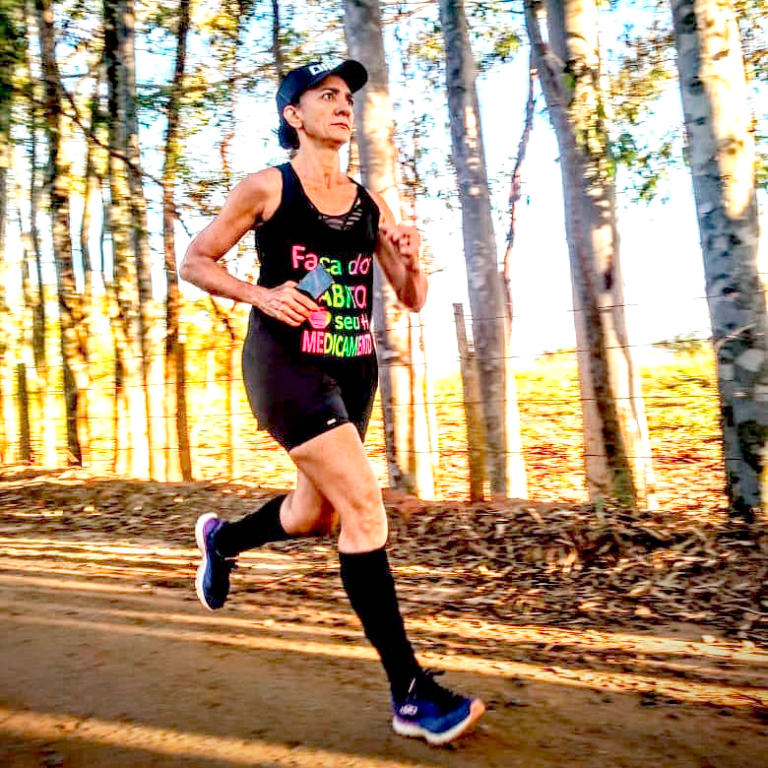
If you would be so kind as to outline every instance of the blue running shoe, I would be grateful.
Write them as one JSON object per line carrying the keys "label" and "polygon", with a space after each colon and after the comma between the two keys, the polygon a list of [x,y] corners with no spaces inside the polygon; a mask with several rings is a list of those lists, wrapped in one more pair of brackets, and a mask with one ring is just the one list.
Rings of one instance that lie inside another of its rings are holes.
{"label": "blue running shoe", "polygon": [[226,523],[220,520],[215,513],[206,513],[199,517],[196,524],[195,533],[197,545],[202,554],[202,561],[197,570],[196,579],[196,592],[201,603],[209,610],[213,610],[223,607],[228,594],[230,572],[236,565],[236,559],[222,557],[216,550],[213,544],[214,536]]}
{"label": "blue running shoe", "polygon": [[423,671],[412,682],[405,700],[399,703],[394,703],[393,729],[397,734],[410,737],[421,737],[431,744],[438,745],[446,744],[463,734],[485,711],[485,706],[479,698],[470,699],[457,694],[437,684],[433,678],[438,672]]}

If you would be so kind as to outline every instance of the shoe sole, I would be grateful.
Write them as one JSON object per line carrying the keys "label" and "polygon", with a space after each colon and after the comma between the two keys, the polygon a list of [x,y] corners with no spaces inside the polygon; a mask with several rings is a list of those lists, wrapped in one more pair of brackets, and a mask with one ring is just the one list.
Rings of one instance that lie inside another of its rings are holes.
{"label": "shoe sole", "polygon": [[198,548],[202,554],[202,561],[197,570],[195,582],[196,592],[199,600],[204,607],[210,611],[217,610],[208,604],[205,598],[203,588],[203,581],[205,572],[208,566],[208,549],[204,539],[203,530],[206,523],[212,519],[218,519],[217,513],[206,513],[198,518],[195,529],[195,537]]}
{"label": "shoe sole", "polygon": [[465,733],[485,712],[485,706],[480,699],[474,699],[470,705],[470,712],[466,718],[444,733],[436,734],[417,725],[400,721],[395,717],[392,723],[394,731],[400,736],[423,738],[432,745],[444,745],[456,739]]}

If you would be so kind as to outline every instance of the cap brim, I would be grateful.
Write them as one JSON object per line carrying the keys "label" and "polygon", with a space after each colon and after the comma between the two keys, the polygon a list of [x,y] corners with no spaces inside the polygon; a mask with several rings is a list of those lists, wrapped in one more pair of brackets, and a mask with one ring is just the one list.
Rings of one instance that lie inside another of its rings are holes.
{"label": "cap brim", "polygon": [[368,74],[366,69],[360,62],[353,60],[347,60],[326,74],[316,82],[320,82],[327,77],[331,75],[336,75],[342,78],[347,84],[353,93],[362,88],[366,83],[368,79]]}

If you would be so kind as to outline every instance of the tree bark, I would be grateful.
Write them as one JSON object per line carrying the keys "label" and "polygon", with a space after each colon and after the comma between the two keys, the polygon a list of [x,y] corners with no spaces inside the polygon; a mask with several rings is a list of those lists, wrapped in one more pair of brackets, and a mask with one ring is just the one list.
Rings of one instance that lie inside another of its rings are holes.
{"label": "tree bark", "polygon": [[130,194],[130,214],[137,286],[139,301],[137,319],[138,338],[141,355],[141,370],[147,425],[149,477],[162,480],[166,477],[165,468],[163,402],[161,398],[153,397],[153,393],[160,391],[164,378],[164,358],[158,309],[153,297],[150,269],[151,259],[148,236],[147,203],[143,188],[138,123],[138,101],[135,68],[135,21],[134,0],[123,0],[119,41],[121,68],[125,77],[125,86],[121,93],[125,99],[126,137],[125,152],[128,160],[127,175]]}
{"label": "tree bark", "polygon": [[63,155],[61,85],[55,54],[55,34],[52,1],[48,0],[35,0],[44,84],[44,95],[48,149],[48,172],[47,185],[50,202],[53,253],[56,267],[64,392],[65,396],[68,462],[82,466],[83,460],[81,434],[85,432],[87,420],[88,360],[82,329],[83,317],[82,299],[76,288],[69,215],[69,170]]}
{"label": "tree bark", "polygon": [[[131,439],[119,460],[125,459],[125,469],[134,476],[144,478],[149,476],[148,426],[144,383],[141,363],[143,356],[140,340],[140,298],[138,288],[139,281],[132,238],[131,195],[128,179],[128,165],[126,161],[126,79],[120,37],[126,32],[121,20],[126,12],[123,0],[104,0],[105,40],[104,50],[108,89],[109,167],[110,198],[108,208],[108,226],[111,238],[114,269],[112,284],[112,327],[116,344],[116,408],[123,392],[127,411],[127,430]],[[116,439],[126,439],[121,425],[117,430]]]}
{"label": "tree bark", "polygon": [[758,215],[755,188],[755,154],[751,112],[738,24],[733,5],[725,0],[671,0],[678,70],[706,280],[708,301],[716,354],[726,470],[726,486],[731,514],[752,521],[757,512],[768,510],[768,489],[766,445],[768,434],[768,322],[766,315],[765,287],[758,266]]}
{"label": "tree bark", "polygon": [[471,502],[483,500],[486,470],[486,442],[484,431],[480,386],[478,378],[475,350],[470,347],[467,337],[462,303],[456,303],[454,307],[454,317],[456,329],[463,387],[463,396],[467,435],[469,482],[469,497]]}
{"label": "tree bark", "polygon": [[543,42],[533,1],[525,0],[526,20],[540,82],[559,145],[565,204],[566,230],[570,257],[580,381],[583,406],[587,485],[592,501],[610,498],[629,508],[653,504],[653,480],[649,440],[638,370],[633,362],[626,330],[614,183],[600,79],[600,60],[596,6],[593,0],[545,0],[549,43]]}
{"label": "tree bark", "polygon": [[278,83],[281,82],[285,74],[285,63],[282,43],[280,38],[281,30],[280,13],[279,0],[272,0],[272,51],[274,60]]}
{"label": "tree bark", "polygon": [[180,338],[179,322],[181,301],[175,251],[175,202],[174,193],[179,149],[178,142],[180,127],[180,105],[186,61],[186,50],[190,19],[190,0],[180,0],[175,69],[168,101],[163,176],[163,234],[166,280],[167,280],[165,366],[166,406],[165,411],[168,426],[174,424],[175,430],[168,429],[166,443],[169,449],[167,453],[169,478],[173,478],[180,472],[183,480],[188,483],[192,478],[185,395],[186,381]]}
{"label": "tree bark", "polygon": [[475,84],[476,74],[463,2],[459,0],[440,0],[440,17],[445,46],[447,87],[453,154],[462,209],[463,235],[474,343],[479,371],[487,447],[488,475],[493,496],[524,496],[526,491],[513,482],[521,474],[510,470],[510,459],[522,460],[522,455],[512,453],[507,437],[507,407],[513,407],[513,403],[507,401],[508,390],[512,382],[507,383],[504,297],[497,262],[496,243],[493,228],[478,101]]}
{"label": "tree bark", "polygon": [[[0,74],[0,125],[0,275],[5,276],[6,254],[6,237],[8,217],[8,174],[11,163],[11,144],[10,139],[11,117],[11,96],[10,83]],[[4,419],[0,419],[0,461],[5,461],[7,452],[8,436]],[[0,338],[0,381],[6,362],[6,354],[8,347],[6,334],[3,332]],[[5,296],[5,281],[0,282],[0,319],[7,317],[8,309]],[[5,320],[0,320],[0,331],[4,331]],[[4,397],[0,386],[0,407]]]}
{"label": "tree bark", "polygon": [[17,181],[18,216],[29,280],[29,288],[26,298],[31,316],[31,340],[33,355],[37,400],[41,421],[42,455],[46,466],[55,467],[58,461],[56,404],[54,390],[51,384],[51,375],[48,365],[48,342],[46,337],[47,319],[40,238],[37,222],[40,205],[40,188],[38,165],[38,145],[39,111],[38,100],[35,96],[29,47],[24,57],[24,86],[23,90],[27,115],[26,127],[29,138],[27,144],[27,160],[29,167],[29,178],[28,201],[29,209],[28,228],[23,224],[21,199],[23,194],[21,183]]}
{"label": "tree bark", "polygon": [[29,402],[26,373],[26,366],[22,363],[18,363],[16,370],[16,382],[19,430],[19,460],[24,463],[31,464],[33,459],[31,444],[31,436],[29,412]]}
{"label": "tree bark", "polygon": [[[413,359],[411,353],[411,323],[409,311],[399,301],[377,266],[375,275],[374,320],[380,363],[379,377],[384,421],[390,487],[414,494],[421,498],[434,498],[434,486],[428,438],[427,417],[423,396],[413,397],[420,384],[414,380]],[[355,112],[358,128],[356,136],[359,150],[363,184],[382,196],[398,221],[401,217],[400,202],[397,188],[396,159],[394,140],[394,113],[388,91],[388,75],[384,51],[379,3],[375,0],[345,0],[345,30],[350,56],[365,65],[369,75],[368,84],[355,101]]]}
{"label": "tree bark", "polygon": [[[94,296],[94,266],[90,244],[92,232],[92,207],[95,201],[101,201],[102,183],[97,171],[97,147],[88,135],[95,135],[100,118],[100,91],[103,84],[103,56],[99,52],[97,60],[92,60],[91,65],[98,73],[93,85],[93,92],[90,99],[88,134],[85,138],[86,146],[86,153],[83,184],[83,210],[80,226],[79,238],[84,284],[83,293],[81,298],[83,315],[79,328],[82,347],[87,348],[88,339],[96,332],[93,322]],[[89,402],[92,408],[97,408],[95,402],[97,392],[89,394]],[[86,436],[89,453],[92,433],[89,427]]]}

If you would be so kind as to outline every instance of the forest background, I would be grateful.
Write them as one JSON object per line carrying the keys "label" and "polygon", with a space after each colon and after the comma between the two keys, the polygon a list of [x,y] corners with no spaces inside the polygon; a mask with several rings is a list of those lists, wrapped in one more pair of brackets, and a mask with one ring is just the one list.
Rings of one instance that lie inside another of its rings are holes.
{"label": "forest background", "polygon": [[[248,309],[211,301],[183,285],[175,309],[167,309],[175,268],[189,238],[215,214],[226,193],[244,174],[287,159],[275,140],[274,94],[279,72],[308,60],[347,55],[350,11],[357,5],[380,11],[404,216],[420,220],[431,277],[431,299],[418,321],[407,319],[410,357],[403,365],[427,374],[417,385],[423,395],[401,404],[385,386],[384,403],[395,413],[425,406],[426,442],[419,448],[417,419],[410,415],[410,437],[387,428],[387,410],[373,425],[370,446],[381,480],[426,497],[462,498],[472,469],[466,434],[466,380],[461,381],[452,304],[470,301],[462,240],[462,198],[456,182],[456,147],[451,143],[452,111],[446,80],[446,13],[463,12],[474,59],[497,268],[508,263],[513,307],[506,356],[517,378],[521,447],[491,452],[522,458],[529,479],[506,494],[575,502],[596,496],[585,477],[582,405],[592,399],[577,383],[573,299],[558,145],[546,101],[537,91],[529,142],[523,143],[532,56],[522,2],[384,3],[243,2],[170,7],[141,3],[27,3],[3,0],[4,97],[10,141],[4,144],[3,462],[70,463],[141,477],[240,477],[287,486],[290,466],[254,427],[239,381],[238,357]],[[725,484],[710,320],[675,61],[670,8],[664,3],[618,2],[599,6],[600,44],[611,174],[616,184],[626,319],[633,359],[644,367],[650,441],[644,459],[657,458],[653,503],[723,507]],[[753,180],[765,222],[766,44],[763,3],[736,3],[757,149]],[[239,276],[255,278],[253,243],[243,242],[227,263]],[[353,155],[343,160],[365,179],[367,159]],[[419,455],[426,456],[433,479],[420,481]],[[185,26],[184,70],[180,75],[180,30]],[[387,326],[396,328],[403,316],[387,315]],[[519,169],[523,186],[509,190]],[[399,460],[395,443],[409,443]],[[765,240],[756,258],[765,263]]]}

